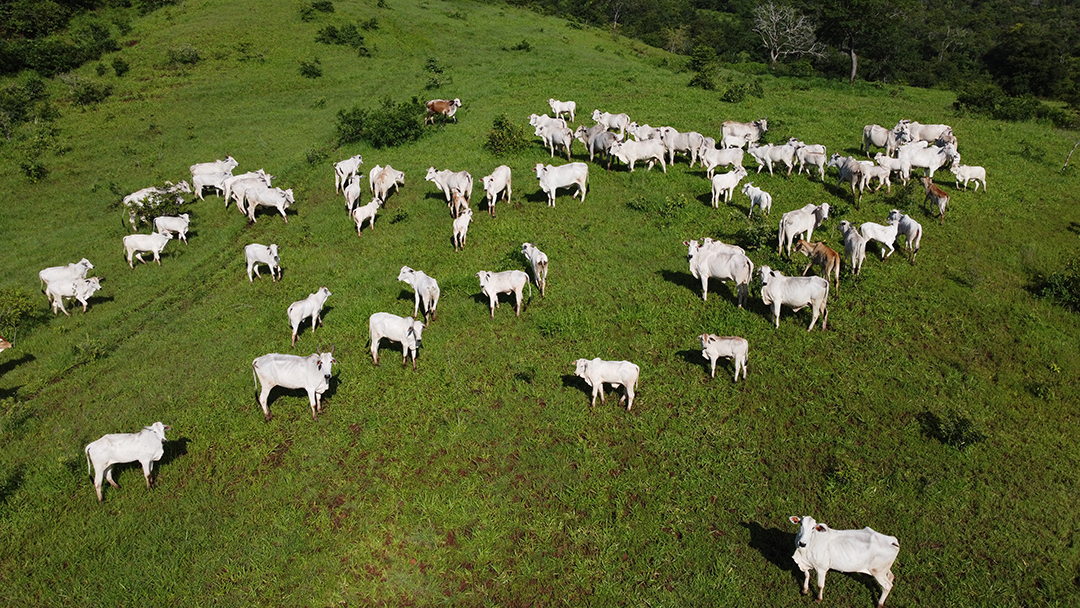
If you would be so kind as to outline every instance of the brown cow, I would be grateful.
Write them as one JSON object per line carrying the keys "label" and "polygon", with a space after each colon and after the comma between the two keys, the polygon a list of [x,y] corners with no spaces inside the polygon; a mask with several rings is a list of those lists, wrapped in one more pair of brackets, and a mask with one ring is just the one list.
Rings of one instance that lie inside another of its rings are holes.
{"label": "brown cow", "polygon": [[807,274],[812,266],[816,265],[822,268],[824,277],[828,280],[830,276],[834,276],[836,293],[838,294],[839,290],[840,257],[838,253],[821,242],[809,243],[801,239],[796,242],[796,251],[802,253],[808,257],[810,261],[804,270],[803,277]]}
{"label": "brown cow", "polygon": [[939,210],[940,218],[940,225],[943,225],[944,214],[949,200],[949,195],[936,185],[933,182],[931,178],[927,176],[923,176],[921,180],[924,186],[926,193],[925,201],[929,200],[936,204]]}
{"label": "brown cow", "polygon": [[455,117],[456,109],[462,105],[461,100],[456,98],[452,101],[437,99],[426,102],[426,107],[425,126],[429,123],[434,124],[435,116],[440,114],[447,118],[454,118],[455,125],[457,121]]}

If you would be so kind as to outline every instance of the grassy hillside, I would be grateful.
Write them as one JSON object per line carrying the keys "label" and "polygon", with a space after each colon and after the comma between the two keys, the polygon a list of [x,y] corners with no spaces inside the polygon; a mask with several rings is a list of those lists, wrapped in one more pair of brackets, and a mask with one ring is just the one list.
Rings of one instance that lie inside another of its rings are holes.
{"label": "grassy hillside", "polygon": [[[336,12],[302,23],[295,4],[208,1],[167,8],[136,22],[121,55],[132,67],[105,102],[85,110],[65,106],[47,180],[28,184],[9,144],[0,167],[5,193],[0,209],[0,287],[37,292],[37,270],[87,257],[106,281],[87,314],[45,319],[21,330],[0,358],[0,595],[10,605],[597,605],[802,606],[790,515],[810,515],[839,529],[868,526],[901,539],[890,606],[1074,606],[1080,567],[1076,538],[1078,324],[1074,315],[1030,295],[1033,276],[1056,268],[1076,247],[1075,173],[1058,171],[1074,137],[1038,124],[1008,124],[954,116],[948,92],[765,79],[763,97],[727,105],[668,69],[662,52],[522,11],[461,2],[336,3]],[[716,136],[723,120],[768,117],[771,142],[794,136],[854,155],[865,123],[893,124],[901,118],[953,124],[966,163],[988,168],[989,193],[956,191],[946,171],[937,180],[953,197],[944,227],[925,207],[917,184],[865,197],[859,211],[833,181],[751,175],[775,200],[771,218],[748,221],[744,195],[714,211],[703,171],[680,161],[666,173],[593,167],[585,203],[561,195],[550,210],[530,168],[548,157],[538,144],[511,158],[496,158],[482,147],[494,117],[545,112],[548,97],[577,100],[582,124],[594,107]],[[785,310],[776,330],[755,288],[747,310],[737,309],[733,288],[713,282],[707,303],[687,269],[683,239],[712,236],[746,245],[754,262],[798,274],[804,263],[777,257],[774,236],[780,214],[811,202],[834,205],[830,219],[814,236],[841,250],[837,222],[883,221],[890,208],[905,209],[927,230],[917,266],[871,253],[859,278],[845,275],[830,301],[829,330],[807,333],[808,313]],[[123,225],[115,193],[187,177],[188,165],[228,155],[241,161],[237,172],[264,168],[297,197],[288,221],[262,212],[253,226],[214,195],[192,205],[190,244],[170,242],[159,266],[123,267]],[[290,352],[285,307],[324,285],[333,292],[314,336],[305,324],[296,354],[335,344],[334,382],[314,423],[302,391],[275,391],[267,424],[256,403],[249,362],[267,352]],[[394,149],[333,145],[336,111],[414,97],[462,98],[457,123],[432,127],[419,142]],[[86,472],[82,446],[106,433],[134,431],[159,419],[173,427],[155,491],[144,490],[138,467],[124,467],[99,506]],[[376,311],[410,314],[413,293],[395,278],[402,264],[426,271],[443,287],[438,318],[426,329],[417,372],[398,366],[396,345],[383,345],[380,368],[371,364],[366,319]],[[464,253],[454,253],[446,203],[423,176],[429,166],[470,171],[477,180],[504,162],[514,171],[514,198],[493,219],[477,212]],[[360,238],[332,186],[332,162],[358,153],[367,168],[388,163],[406,172],[406,183]],[[552,259],[547,297],[533,293],[519,319],[504,304],[491,320],[474,275],[479,270],[525,269],[520,244],[536,243]],[[638,401],[629,413],[612,401],[589,408],[588,389],[572,372],[577,357],[631,360],[642,367]],[[696,335],[742,335],[751,342],[749,381],[732,384],[727,363],[711,381]],[[243,245],[254,242],[279,244],[285,279],[244,283]],[[364,33],[373,57],[313,42],[319,28],[373,18],[379,29]],[[879,593],[870,577],[832,573],[825,598],[830,606],[869,606]],[[170,65],[169,53],[188,43],[203,59],[193,65]],[[445,67],[442,88],[425,91],[430,57]],[[298,63],[318,57],[323,77],[303,78]],[[962,450],[944,440],[965,428],[974,443]]]}

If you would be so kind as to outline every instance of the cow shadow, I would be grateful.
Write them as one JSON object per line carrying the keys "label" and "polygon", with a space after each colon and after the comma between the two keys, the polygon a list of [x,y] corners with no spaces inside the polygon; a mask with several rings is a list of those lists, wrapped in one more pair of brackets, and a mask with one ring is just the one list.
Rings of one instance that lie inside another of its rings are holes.
{"label": "cow shadow", "polygon": [[[508,304],[512,315],[516,300],[513,292],[496,293],[496,301],[498,305],[495,311],[501,311],[502,304]],[[475,303],[482,304],[489,309],[489,317],[490,315],[490,299],[480,291],[472,295]],[[530,302],[531,298],[525,295],[528,291],[528,287],[523,293],[521,309],[523,313]]]}
{"label": "cow shadow", "polygon": [[191,441],[189,438],[181,436],[176,438],[170,439],[163,444],[163,456],[158,462],[158,466],[166,465],[178,458],[187,455],[187,446]]}
{"label": "cow shadow", "polygon": [[[702,203],[703,206],[711,208],[712,206],[712,196],[711,191],[706,192],[697,196],[695,199]],[[722,202],[722,200],[718,202]]]}
{"label": "cow shadow", "polygon": [[1067,230],[1075,234],[1080,234],[1080,223],[1074,221],[1069,223]]}
{"label": "cow shadow", "polygon": [[792,558],[795,546],[796,534],[775,528],[766,529],[756,522],[750,521],[739,523],[742,527],[746,528],[750,536],[748,545],[759,552],[765,559],[776,567],[789,573],[794,581],[801,587],[803,580],[803,575],[796,565]]}
{"label": "cow shadow", "polygon": [[676,271],[664,269],[657,272],[664,280],[675,285],[683,287],[696,295],[700,295],[698,292],[700,288],[700,281],[696,279],[688,272]]}
{"label": "cow shadow", "polygon": [[706,373],[708,375],[710,371],[710,367],[709,360],[703,357],[701,348],[694,350],[682,350],[677,352],[676,355],[692,366],[701,367]]}
{"label": "cow shadow", "polygon": [[586,398],[591,401],[592,389],[584,379],[574,374],[563,374],[561,377],[562,388],[572,388],[580,390]]}
{"label": "cow shadow", "polygon": [[397,300],[414,301],[414,293],[408,290],[402,289],[398,293]]}
{"label": "cow shadow", "polygon": [[33,354],[27,353],[18,358],[9,360],[0,365],[0,376],[2,376],[21,365],[35,361],[37,359]]}
{"label": "cow shadow", "polygon": [[[548,197],[547,193],[540,189],[529,194],[527,194],[523,197],[527,202],[542,203],[546,205],[548,201]],[[571,189],[571,192],[576,193],[576,189]]]}

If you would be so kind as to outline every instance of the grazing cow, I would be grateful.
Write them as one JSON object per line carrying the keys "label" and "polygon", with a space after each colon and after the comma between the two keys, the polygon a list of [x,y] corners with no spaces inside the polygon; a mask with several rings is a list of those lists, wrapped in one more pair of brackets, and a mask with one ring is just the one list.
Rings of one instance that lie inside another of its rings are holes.
{"label": "grazing cow", "polygon": [[744,381],[747,375],[748,341],[741,337],[721,337],[711,334],[701,334],[699,338],[702,345],[702,356],[709,361],[711,366],[711,377],[715,378],[716,361],[720,358],[733,359],[735,369],[734,382],[738,381],[741,370]]}
{"label": "grazing cow", "polygon": [[166,181],[164,187],[148,187],[130,194],[123,199],[123,203],[129,214],[129,220],[132,230],[136,230],[139,223],[147,221],[146,216],[154,212],[166,199],[171,198],[179,205],[185,201],[178,193],[192,193],[191,187],[187,181],[181,181],[178,185]]}
{"label": "grazing cow", "polygon": [[975,181],[974,191],[978,192],[980,181],[985,194],[986,188],[986,172],[984,167],[978,166],[970,166],[960,164],[960,159],[958,154],[952,164],[950,170],[956,177],[956,187],[959,188],[962,181],[965,192],[970,181]]}
{"label": "grazing cow", "polygon": [[430,323],[435,315],[440,295],[440,289],[436,280],[422,271],[414,270],[407,266],[403,266],[399,273],[398,280],[409,284],[414,290],[414,317],[418,316],[420,304],[422,300],[425,311],[425,322]]}
{"label": "grazing cow", "polygon": [[587,189],[588,173],[588,165],[580,162],[575,162],[560,166],[546,165],[537,162],[535,169],[540,188],[548,195],[548,207],[555,207],[555,201],[557,189],[576,185],[579,189],[574,195],[575,199],[580,193],[581,202],[584,202]]}
{"label": "grazing cow", "polygon": [[822,330],[827,330],[829,282],[825,278],[814,276],[788,277],[766,266],[762,266],[759,270],[762,287],[761,291],[763,303],[771,307],[776,328],[779,328],[781,306],[786,305],[796,312],[807,306],[811,306],[812,318],[808,331],[812,330],[819,316],[823,314]]}
{"label": "grazing cow", "polygon": [[218,191],[223,193],[225,189],[225,181],[234,176],[230,173],[201,173],[193,176],[192,185],[194,195],[200,200],[205,200],[203,196],[203,190],[208,187],[213,188]]}
{"label": "grazing cow", "polygon": [[87,311],[88,299],[101,288],[99,276],[88,279],[76,279],[72,281],[53,281],[46,289],[46,295],[50,300],[55,317],[57,310],[64,312],[65,316],[70,316],[63,305],[63,298],[74,298],[82,304],[84,313]]}
{"label": "grazing cow", "polygon": [[625,129],[629,126],[630,122],[629,116],[625,113],[613,114],[595,109],[591,118],[598,124],[602,124],[608,130],[618,129],[620,138],[621,139],[625,137]]}
{"label": "grazing cow", "polygon": [[368,221],[370,230],[373,226],[377,211],[383,202],[379,199],[375,198],[367,204],[356,208],[352,213],[352,216],[356,225],[358,236],[361,236],[361,229],[363,221]]}
{"label": "grazing cow", "polygon": [[891,171],[896,172],[900,175],[903,185],[907,185],[908,180],[910,179],[911,167],[910,161],[906,159],[892,158],[881,153],[877,153],[874,157],[875,161],[882,167],[888,167]]}
{"label": "grazing cow", "polygon": [[451,216],[454,218],[458,218],[469,208],[468,201],[458,192],[455,190],[451,192],[451,200],[448,206],[451,211]]}
{"label": "grazing cow", "polygon": [[346,203],[346,209],[351,214],[362,195],[362,174],[358,174],[350,177],[348,182],[343,189],[343,193]]}
{"label": "grazing cow", "polygon": [[41,270],[39,273],[40,287],[44,293],[46,286],[52,281],[72,281],[85,278],[88,271],[94,267],[88,259],[84,258],[78,262],[69,264],[63,266],[51,267]]}
{"label": "grazing cow", "polygon": [[351,177],[360,175],[359,168],[363,162],[361,154],[357,154],[347,159],[341,161],[334,164],[335,176],[335,192],[341,192]]}
{"label": "grazing cow", "polygon": [[[404,172],[394,169],[389,164],[380,170],[376,176],[373,169],[373,174],[370,185],[373,197],[385,202],[389,194],[389,191],[392,187],[396,193],[405,183],[405,176]],[[470,197],[471,195],[471,181],[470,183]]]}
{"label": "grazing cow", "polygon": [[572,101],[559,101],[552,98],[548,100],[554,116],[558,118],[564,113],[569,114],[571,122],[575,122],[576,102]]}
{"label": "grazing cow", "polygon": [[537,285],[541,290],[541,296],[546,295],[546,281],[548,270],[548,258],[546,254],[540,250],[535,245],[526,242],[522,246],[522,253],[531,264],[534,279]]}
{"label": "grazing cow", "polygon": [[924,203],[929,200],[936,205],[939,211],[940,220],[938,224],[943,225],[943,218],[950,198],[948,194],[944,192],[941,188],[934,184],[931,177],[927,176],[921,178],[926,194],[924,199]]}
{"label": "grazing cow", "polygon": [[107,434],[85,446],[84,451],[86,456],[89,474],[93,467],[95,491],[99,502],[103,502],[102,481],[106,479],[114,489],[120,489],[113,478],[112,471],[115,464],[139,461],[142,466],[147,489],[152,487],[152,471],[153,463],[159,461],[164,453],[163,444],[166,440],[165,432],[172,428],[160,422],[156,422],[137,433],[127,433]]}
{"label": "grazing cow", "polygon": [[822,269],[823,275],[826,280],[833,276],[835,280],[835,288],[837,295],[839,290],[840,262],[840,257],[838,253],[821,242],[811,243],[801,239],[795,245],[795,251],[806,255],[809,261],[802,275],[806,277],[812,266],[816,265]]}
{"label": "grazing cow", "polygon": [[160,233],[168,231],[173,232],[187,245],[186,233],[190,225],[189,213],[185,213],[178,216],[160,216],[154,219],[153,223],[155,231]]}
{"label": "grazing cow", "polygon": [[873,146],[880,148],[885,148],[887,156],[894,156],[899,146],[909,140],[909,133],[906,125],[902,126],[898,125],[896,129],[889,130],[876,124],[871,125],[865,125],[863,133],[863,152],[869,157],[870,147]]}
{"label": "grazing cow", "polygon": [[727,149],[730,148],[739,148],[741,149],[749,144],[752,136],[745,132],[744,134],[722,135],[721,140],[721,148]]}
{"label": "grazing cow", "polygon": [[908,133],[909,139],[914,142],[919,141],[934,142],[947,135],[952,135],[952,127],[942,124],[922,124],[905,119],[902,119],[894,128],[894,132],[906,128]]}
{"label": "grazing cow", "polygon": [[706,177],[711,180],[714,176],[716,167],[727,166],[738,167],[742,166],[744,154],[744,151],[740,148],[736,148],[718,149],[713,148],[705,149],[700,155],[701,162],[706,169]]}
{"label": "grazing cow", "polygon": [[787,177],[789,177],[794,165],[795,147],[790,142],[779,146],[772,144],[767,144],[763,146],[759,146],[755,143],[751,142],[748,146],[747,152],[758,162],[758,168],[757,173],[759,173],[763,167],[767,167],[771,176],[773,175],[773,164],[782,162],[788,168]]}
{"label": "grazing cow", "polygon": [[457,108],[462,106],[460,99],[456,98],[451,101],[439,99],[430,100],[426,102],[425,126],[429,123],[434,124],[435,116],[442,115],[444,118],[444,123],[446,118],[453,118],[455,125],[457,121],[455,116]]}
{"label": "grazing cow", "polygon": [[320,316],[323,305],[331,293],[326,287],[322,287],[316,292],[311,294],[305,299],[292,303],[287,310],[287,315],[292,329],[291,346],[295,346],[299,327],[305,318],[310,318],[312,333],[314,333],[316,325],[322,323]]}
{"label": "grazing cow", "polygon": [[499,307],[498,294],[512,292],[515,296],[515,315],[520,317],[524,288],[526,284],[530,284],[530,299],[531,297],[531,284],[527,275],[524,271],[512,270],[501,272],[479,271],[476,275],[480,284],[482,294],[488,296],[491,316],[493,320],[495,308]]}
{"label": "grazing cow", "polygon": [[908,215],[904,214],[899,210],[894,209],[890,211],[887,219],[887,223],[891,224],[895,223],[898,228],[898,236],[901,235],[905,236],[904,249],[908,252],[910,261],[913,266],[914,259],[921,246],[922,228],[920,224]]}
{"label": "grazing cow", "polygon": [[803,208],[783,213],[779,226],[778,237],[778,255],[786,249],[786,254],[790,259],[792,242],[800,234],[805,234],[804,239],[808,241],[812,238],[813,230],[820,226],[822,222],[828,218],[829,204],[825,203],[818,206],[807,204]]}
{"label": "grazing cow", "polygon": [[730,202],[734,191],[743,177],[747,176],[747,170],[742,165],[738,165],[731,171],[720,174],[715,174],[711,179],[711,200],[713,208],[718,208],[718,203],[722,195],[725,202]]}
{"label": "grazing cow", "polygon": [[280,277],[281,273],[280,261],[278,253],[278,247],[275,243],[268,246],[256,243],[253,243],[245,246],[244,250],[247,268],[247,275],[249,278],[249,282],[253,282],[252,273],[261,279],[258,267],[258,264],[266,264],[275,283]]}
{"label": "grazing cow", "polygon": [[725,121],[722,125],[722,143],[723,147],[728,147],[729,142],[734,142],[741,139],[745,142],[757,142],[767,131],[767,117],[755,121],[750,123],[742,123],[731,121]]}
{"label": "grazing cow", "polygon": [[699,133],[691,131],[682,133],[671,127],[661,127],[659,130],[661,140],[666,148],[669,155],[668,164],[674,164],[675,152],[685,152],[690,158],[690,165],[692,168],[697,161],[699,151],[704,145],[704,137]]}
{"label": "grazing cow", "polygon": [[[627,127],[626,131],[632,135],[636,141],[642,141],[655,138],[659,138],[659,128],[653,127],[647,124],[638,125],[636,122],[631,122]],[[604,128],[603,125],[597,125],[601,128]]]}
{"label": "grazing cow", "polygon": [[707,301],[707,291],[709,278],[715,278],[722,281],[732,280],[735,284],[736,288],[738,306],[742,308],[748,297],[749,284],[753,277],[754,264],[744,253],[725,253],[709,248],[698,248],[696,252],[692,252],[688,256],[690,271],[693,277],[701,281],[703,301]]}
{"label": "grazing cow", "polygon": [[868,188],[872,180],[877,179],[878,185],[874,192],[879,191],[882,186],[887,186],[887,192],[891,193],[891,186],[890,175],[892,171],[891,167],[882,165],[874,165],[868,161],[860,161],[863,167],[862,172],[864,183]]}
{"label": "grazing cow", "polygon": [[[866,182],[864,174],[865,165],[853,157],[843,157],[838,153],[834,153],[828,163],[828,167],[837,167],[839,176],[837,187],[844,181],[848,181],[851,188],[853,201],[856,202],[857,208],[861,207],[861,198]],[[855,193],[857,186],[859,191],[857,201]]]}
{"label": "grazing cow", "polygon": [[272,353],[253,359],[252,366],[257,389],[261,384],[261,389],[258,399],[264,413],[264,418],[268,423],[272,418],[268,405],[268,397],[273,387],[281,387],[287,389],[304,389],[308,394],[313,420],[318,421],[318,413],[322,412],[321,399],[324,392],[328,389],[332,373],[332,365],[337,363],[333,356],[333,348],[328,352],[317,352],[305,357],[287,354]]}
{"label": "grazing cow", "polygon": [[212,162],[200,163],[195,164],[189,167],[191,175],[194,181],[195,176],[201,174],[224,173],[231,174],[233,170],[238,166],[238,162],[232,156],[228,156],[223,160],[216,160]]}
{"label": "grazing cow", "polygon": [[456,251],[462,251],[465,245],[469,225],[472,219],[473,213],[471,209],[467,207],[453,220],[453,227],[452,240]]}
{"label": "grazing cow", "polygon": [[541,137],[544,143],[549,149],[551,158],[554,158],[554,150],[557,148],[565,148],[568,161],[571,159],[571,149],[574,138],[574,134],[568,127],[548,124],[540,126],[535,129],[535,134]]}
{"label": "grazing cow", "polygon": [[809,594],[810,570],[817,570],[817,601],[822,601],[827,570],[870,574],[882,586],[882,592],[877,603],[878,608],[882,608],[895,580],[891,568],[899,552],[898,538],[879,533],[868,527],[858,530],[835,530],[823,523],[819,523],[809,516],[802,517],[792,516],[788,520],[800,526],[796,539],[796,549],[792,558],[804,575],[802,594]]}
{"label": "grazing cow", "polygon": [[[895,243],[898,232],[898,225],[894,223],[885,226],[872,222],[865,222],[860,227],[861,234],[869,241],[875,241],[881,244],[880,252],[882,261],[894,252],[893,242]],[[886,247],[888,251],[886,254]]]}
{"label": "grazing cow", "polygon": [[627,401],[627,412],[631,409],[635,397],[634,389],[639,379],[640,371],[639,366],[628,361],[605,361],[599,358],[595,358],[591,360],[580,358],[575,361],[575,375],[585,380],[592,390],[591,406],[595,406],[596,398],[599,394],[602,404],[606,402],[603,390],[603,383],[611,384],[615,388],[623,386],[626,392],[625,396],[619,399],[619,405]]}
{"label": "grazing cow", "polygon": [[411,355],[415,372],[416,364],[417,351],[422,341],[422,332],[425,325],[412,317],[402,317],[389,313],[379,312],[372,314],[369,318],[369,330],[371,345],[371,352],[374,363],[378,367],[378,352],[380,340],[384,338],[401,343],[403,352],[403,366],[405,366],[409,355]]}
{"label": "grazing cow", "polygon": [[752,216],[752,213],[755,206],[760,207],[767,217],[770,213],[772,202],[772,198],[770,194],[753,185],[751,181],[743,186],[741,191],[744,195],[748,196],[750,200],[748,218]]}
{"label": "grazing cow", "polygon": [[648,161],[647,169],[650,170],[658,161],[666,175],[666,148],[663,142],[657,138],[641,141],[616,141],[609,148],[611,154],[628,166],[630,171],[633,172],[635,163],[639,161]]}
{"label": "grazing cow", "polygon": [[454,172],[450,170],[437,171],[434,167],[429,167],[425,180],[431,182],[437,186],[444,194],[448,203],[451,203],[451,191],[456,191],[463,195],[470,202],[473,189],[473,177],[466,171]]}
{"label": "grazing cow", "polygon": [[295,202],[292,189],[284,190],[280,188],[271,188],[261,185],[245,190],[244,198],[246,202],[249,222],[255,223],[255,212],[257,206],[266,206],[276,208],[282,216],[287,225],[288,219],[285,210]]}
{"label": "grazing cow", "polygon": [[898,158],[909,160],[913,168],[917,167],[926,169],[925,174],[932,179],[936,170],[949,164],[957,156],[955,148],[932,146],[927,148],[905,147],[900,149]]}
{"label": "grazing cow", "polygon": [[166,245],[173,237],[173,233],[169,231],[159,233],[152,233],[147,235],[141,234],[130,235],[123,237],[123,241],[127,260],[131,269],[134,269],[132,258],[138,259],[142,263],[146,264],[141,255],[142,252],[152,252],[155,260],[160,267],[160,254]]}
{"label": "grazing cow", "polygon": [[257,171],[243,174],[226,178],[223,183],[225,206],[227,208],[231,200],[235,200],[238,210],[245,215],[247,214],[244,204],[245,199],[244,194],[247,189],[261,185],[269,187],[274,176],[265,173],[262,168]]}
{"label": "grazing cow", "polygon": [[553,118],[546,115],[531,114],[529,117],[529,125],[538,128],[550,125],[562,127],[568,127],[568,126],[565,120],[561,118]]}
{"label": "grazing cow", "polygon": [[508,204],[512,194],[512,176],[510,167],[502,165],[494,169],[491,174],[482,178],[482,184],[490,216],[495,218],[494,208],[499,198],[503,197]]}
{"label": "grazing cow", "polygon": [[865,253],[868,240],[860,234],[855,227],[848,220],[840,221],[839,228],[844,242],[845,254],[850,260],[852,274],[860,274],[862,265],[865,260]]}
{"label": "grazing cow", "polygon": [[596,154],[599,154],[607,159],[607,169],[610,170],[611,160],[612,157],[611,148],[616,142],[620,141],[617,135],[604,129],[602,125],[597,125],[591,128],[587,128],[582,125],[578,127],[575,133],[575,137],[585,145],[590,156],[590,162],[593,162]]}

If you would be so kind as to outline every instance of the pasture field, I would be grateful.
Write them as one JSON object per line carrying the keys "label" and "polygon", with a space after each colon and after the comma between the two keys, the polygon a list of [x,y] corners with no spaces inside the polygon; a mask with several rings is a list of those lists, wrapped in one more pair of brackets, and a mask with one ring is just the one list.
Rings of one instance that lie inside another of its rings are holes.
{"label": "pasture field", "polygon": [[[1059,170],[1076,136],[1033,123],[1003,123],[954,115],[950,92],[763,77],[764,96],[729,105],[670,68],[678,59],[631,41],[520,10],[459,1],[363,0],[302,23],[295,3],[208,0],[169,7],[137,20],[120,55],[132,65],[104,102],[83,110],[62,103],[57,153],[43,157],[50,177],[33,185],[22,175],[12,145],[0,146],[0,289],[20,288],[36,296],[42,319],[11,337],[15,347],[0,356],[0,598],[10,606],[526,606],[802,606],[790,515],[811,515],[835,528],[871,527],[901,540],[890,606],[1076,606],[1080,591],[1077,418],[1080,330],[1075,315],[1031,295],[1033,277],[1060,267],[1077,248],[1076,172]],[[592,167],[585,203],[561,194],[551,210],[530,168],[549,159],[537,141],[511,157],[496,157],[482,147],[493,120],[504,113],[527,128],[527,114],[546,112],[548,97],[577,100],[581,124],[595,108],[717,137],[721,121],[769,117],[769,142],[795,136],[845,154],[857,154],[863,124],[892,125],[901,118],[953,124],[965,163],[987,167],[989,193],[957,191],[946,170],[936,180],[953,198],[943,227],[927,209],[917,183],[864,197],[860,210],[834,181],[764,174],[747,177],[775,197],[770,218],[747,220],[746,196],[712,210],[704,171],[680,160],[666,172]],[[713,281],[707,303],[688,270],[683,239],[711,236],[746,246],[753,263],[799,274],[805,263],[776,256],[776,226],[782,212],[823,201],[834,207],[815,237],[840,250],[839,220],[883,222],[890,208],[904,209],[924,225],[923,251],[914,267],[899,252],[883,262],[872,244],[860,278],[843,272],[839,293],[831,293],[828,330],[807,333],[808,313],[784,310],[776,330],[754,284],[748,309],[736,308],[733,288]],[[241,172],[263,167],[297,198],[288,220],[262,211],[253,226],[214,195],[191,205],[190,244],[169,242],[161,264],[125,269],[118,192],[188,177],[188,165],[232,154]],[[334,145],[336,111],[412,98],[462,98],[457,122],[429,127],[421,141],[392,149]],[[395,279],[402,264],[428,272],[443,288],[437,317],[425,331],[417,371],[397,365],[397,345],[384,344],[378,369],[369,359],[367,317],[378,310],[409,315],[413,292]],[[82,447],[105,433],[132,432],[159,419],[172,427],[154,491],[145,491],[138,466],[125,466],[97,504]],[[250,361],[268,352],[307,354],[334,345],[337,364],[317,423],[301,391],[274,391],[269,424],[257,406]],[[332,185],[332,162],[362,152],[363,170],[388,163],[406,172],[406,183],[359,238]],[[552,259],[546,298],[534,289],[519,319],[505,300],[492,321],[474,275],[479,270],[526,269],[519,246],[532,241]],[[87,312],[52,318],[38,292],[36,271],[86,256],[106,280]],[[619,408],[615,392],[594,407],[571,362],[580,357],[631,360],[643,370],[633,411]],[[423,176],[429,166],[471,171],[477,183],[467,247],[455,254],[445,200]],[[749,379],[734,385],[726,362],[711,380],[696,337],[703,332],[746,337],[750,342]],[[317,332],[306,329],[291,352],[285,308],[322,286],[333,291]],[[832,573],[824,599],[829,607],[871,606],[879,592],[870,577]],[[280,245],[284,280],[244,283],[243,246],[253,242]],[[490,218],[478,208],[481,177],[503,162],[513,169],[513,200]],[[313,41],[319,28],[374,18],[379,28],[362,31],[373,57]],[[170,66],[168,52],[187,44],[199,52],[195,65]],[[298,63],[318,57],[322,77],[303,78]],[[428,90],[430,58],[443,67],[441,88]]]}

